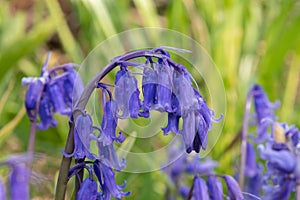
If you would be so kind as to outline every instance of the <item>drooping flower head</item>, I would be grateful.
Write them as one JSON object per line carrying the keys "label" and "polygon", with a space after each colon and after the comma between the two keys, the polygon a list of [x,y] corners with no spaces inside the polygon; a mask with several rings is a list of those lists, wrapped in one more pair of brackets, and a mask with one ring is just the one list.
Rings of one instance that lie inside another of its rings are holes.
{"label": "drooping flower head", "polygon": [[[68,115],[70,116],[72,108],[73,97],[77,97],[81,93],[83,89],[83,85],[81,80],[76,71],[74,70],[75,64],[67,64],[47,69],[49,54],[42,70],[41,76],[36,78],[28,77],[22,79],[22,85],[29,84],[26,94],[25,105],[29,119],[33,121],[37,120],[38,115],[41,122],[37,124],[37,128],[41,130],[47,130],[50,126],[54,127],[58,124],[53,118],[53,113],[59,113],[63,115]],[[77,81],[75,85],[75,80]]]}

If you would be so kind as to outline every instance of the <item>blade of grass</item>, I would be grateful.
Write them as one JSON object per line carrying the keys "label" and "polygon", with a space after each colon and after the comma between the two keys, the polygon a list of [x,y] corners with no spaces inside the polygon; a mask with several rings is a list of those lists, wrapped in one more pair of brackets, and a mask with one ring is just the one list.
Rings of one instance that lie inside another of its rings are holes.
{"label": "blade of grass", "polygon": [[52,20],[54,21],[56,30],[59,36],[61,42],[67,54],[71,57],[72,61],[78,63],[82,62],[83,58],[83,57],[82,53],[73,36],[69,28],[59,4],[58,1],[54,0],[47,0],[46,3]]}
{"label": "blade of grass", "polygon": [[297,95],[298,90],[298,86],[300,83],[300,78],[299,80],[300,74],[300,56],[298,55],[294,55],[292,59],[288,73],[287,80],[284,92],[284,95],[282,103],[281,111],[280,115],[283,121],[289,121],[294,119],[292,119],[293,117],[294,107]]}
{"label": "blade of grass", "polygon": [[137,9],[137,10],[142,18],[143,22],[144,22],[144,26],[155,27],[160,27],[160,21],[156,10],[155,3],[151,0],[134,0],[134,3]]}
{"label": "blade of grass", "polygon": [[48,18],[45,18],[38,22],[26,35],[21,38],[20,38],[13,43],[3,51],[1,51],[0,60],[0,78],[5,75],[8,70],[13,66],[24,56],[36,50],[38,46],[45,43],[45,42],[54,32],[55,25],[52,19]]}
{"label": "blade of grass", "polygon": [[11,133],[12,133],[12,132],[22,119],[24,116],[26,111],[24,106],[23,105],[21,109],[18,113],[12,120],[3,127],[0,130],[0,141],[4,141],[2,140]]}
{"label": "blade of grass", "polygon": [[14,86],[15,82],[14,78],[13,80],[10,81],[5,92],[4,93],[1,97],[0,102],[0,113],[1,115],[4,106]]}

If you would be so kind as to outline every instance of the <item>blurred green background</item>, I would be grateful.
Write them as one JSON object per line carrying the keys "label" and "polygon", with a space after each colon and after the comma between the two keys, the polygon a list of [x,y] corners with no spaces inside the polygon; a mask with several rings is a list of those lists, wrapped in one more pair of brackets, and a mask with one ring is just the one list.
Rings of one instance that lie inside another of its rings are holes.
{"label": "blurred green background", "polygon": [[[272,101],[277,99],[281,101],[281,107],[277,111],[279,120],[300,126],[299,80],[300,72],[300,2],[296,0],[230,0],[220,1],[198,0],[131,0],[120,1],[98,0],[75,0],[71,1],[57,0],[38,1],[34,0],[0,0],[0,141],[1,161],[11,153],[19,153],[26,150],[29,130],[29,121],[26,117],[23,102],[26,88],[21,86],[21,78],[25,76],[38,76],[48,51],[53,51],[49,66],[54,66],[68,62],[81,63],[88,53],[100,43],[115,34],[132,28],[145,27],[162,27],[174,30],[192,37],[204,47],[219,69],[224,82],[227,98],[227,109],[224,128],[220,138],[210,155],[214,159],[220,162],[219,172],[233,174],[239,154],[239,144],[232,142],[241,130],[244,104],[247,92],[253,83],[258,82],[263,86]],[[55,174],[59,168],[61,157],[60,150],[63,149],[67,134],[66,126],[67,118],[57,116],[59,123],[59,128],[37,133],[36,151],[43,153],[37,160],[34,166],[35,172],[32,185],[32,198],[39,199],[53,199]],[[144,174],[129,174],[123,173],[117,176],[121,180],[126,177],[128,184],[126,189],[132,192],[131,196],[125,199],[161,199],[165,196],[167,177],[160,172],[153,172]],[[8,169],[1,169],[0,172],[4,178]]]}

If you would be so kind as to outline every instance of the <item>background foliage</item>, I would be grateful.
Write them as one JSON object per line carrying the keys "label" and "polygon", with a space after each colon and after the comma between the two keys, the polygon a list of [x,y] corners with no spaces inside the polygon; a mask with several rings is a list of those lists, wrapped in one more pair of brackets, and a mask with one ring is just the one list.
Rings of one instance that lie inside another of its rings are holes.
{"label": "background foliage", "polygon": [[[296,0],[229,0],[217,1],[195,0],[170,1],[166,0],[127,0],[123,1],[95,0],[77,0],[69,1],[57,0],[35,1],[0,0],[0,142],[1,160],[11,153],[18,153],[26,150],[29,128],[29,121],[25,116],[24,102],[25,88],[21,86],[20,81],[23,76],[38,76],[48,50],[53,52],[49,66],[70,62],[80,63],[91,50],[102,41],[117,33],[133,28],[142,27],[163,27],[178,31],[192,37],[202,45],[213,59],[220,71],[224,81],[227,97],[227,110],[224,128],[220,139],[210,155],[215,159],[220,161],[220,170],[224,173],[233,173],[239,153],[238,142],[233,142],[241,130],[244,104],[247,92],[253,83],[258,82],[263,86],[272,100],[281,100],[281,106],[277,113],[281,121],[285,121],[291,124],[300,125],[299,81],[300,69],[300,2]],[[60,162],[60,152],[63,148],[67,133],[66,128],[67,119],[58,116],[59,124],[58,128],[38,133],[36,144],[36,151],[41,153],[36,160],[33,185],[32,196],[38,199],[52,198],[54,191],[54,181]],[[129,174],[123,173],[119,175],[120,180],[126,177],[128,184],[127,189],[133,192],[129,199],[163,199],[166,188],[167,177],[160,172],[154,172],[143,174]],[[0,169],[1,176],[5,177],[8,169]]]}

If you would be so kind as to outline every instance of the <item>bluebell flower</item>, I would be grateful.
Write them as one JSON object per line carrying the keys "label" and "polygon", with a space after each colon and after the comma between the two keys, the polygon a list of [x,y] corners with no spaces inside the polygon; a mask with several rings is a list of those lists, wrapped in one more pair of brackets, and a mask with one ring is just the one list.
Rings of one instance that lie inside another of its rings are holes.
{"label": "bluebell flower", "polygon": [[262,174],[263,170],[263,166],[257,162],[256,157],[256,153],[252,143],[248,142],[247,144],[246,153],[246,158],[245,169],[244,173],[246,178],[247,178],[247,182],[245,182],[244,187],[247,192],[253,195],[258,196],[260,195],[260,190],[262,186],[262,178],[263,180]]}
{"label": "bluebell flower", "polygon": [[6,190],[4,185],[2,181],[0,179],[0,200],[6,200]]}
{"label": "bluebell flower", "polygon": [[190,188],[186,186],[179,186],[179,192],[182,197],[186,199],[190,191]]}
{"label": "bluebell flower", "polygon": [[280,103],[271,103],[268,98],[262,87],[260,85],[256,84],[256,86],[255,84],[251,90],[251,91],[253,95],[254,102],[256,114],[256,121],[258,126],[257,133],[258,135],[256,139],[256,142],[260,142],[265,140],[267,138],[268,132],[268,127],[272,126],[273,124],[277,119],[274,113],[274,110],[278,108],[279,104]]}
{"label": "bluebell flower", "polygon": [[221,177],[225,180],[227,187],[229,195],[230,198],[233,199],[238,200],[242,200],[244,199],[243,196],[242,192],[236,180],[232,177],[228,175],[222,175]]}
{"label": "bluebell flower", "polygon": [[210,198],[210,199],[215,200],[223,200],[223,190],[222,183],[218,180],[216,176],[209,176],[207,179],[207,183],[208,191]]}
{"label": "bluebell flower", "polygon": [[[80,200],[87,199],[96,200],[98,196],[98,186],[97,182],[93,179],[93,167],[92,167],[85,162],[84,161],[80,161],[82,162],[79,162],[71,168],[70,169],[68,175],[69,180],[70,178],[75,175],[77,179],[78,177],[78,173],[82,171],[81,170],[85,169],[87,170],[89,174],[87,178],[80,184],[80,188],[78,192],[77,193],[77,197],[76,199]],[[91,162],[87,163],[90,164],[91,164]]]}
{"label": "bluebell flower", "polygon": [[101,161],[97,160],[94,163],[94,171],[99,181],[101,190],[102,190],[102,198],[105,199],[109,199],[111,195],[117,199],[120,199],[125,196],[127,196],[131,193],[129,192],[123,192],[122,190],[124,189],[125,185],[125,183],[123,186],[117,185],[116,181],[115,180],[115,175],[112,169],[108,166],[102,163]]}
{"label": "bluebell flower", "polygon": [[[185,153],[172,163],[164,170],[168,175],[172,181],[176,188],[177,193],[187,199],[191,194],[192,198],[190,199],[205,199],[220,200],[224,198],[224,196],[228,196],[228,199],[244,199],[240,188],[238,184],[232,176],[226,175],[222,175],[216,174],[214,169],[218,164],[217,162],[210,159],[202,159],[196,154],[189,154]],[[179,148],[172,147],[169,152],[169,157],[172,161],[176,155],[180,154]],[[194,179],[193,186],[188,189],[185,184],[189,180],[189,175],[195,178]],[[218,178],[224,179],[227,187],[228,194],[224,194],[222,184]],[[167,196],[168,199],[173,196],[171,192]]]}
{"label": "bluebell flower", "polygon": [[98,187],[97,182],[90,177],[89,177],[83,181],[80,187],[80,189],[77,194],[77,199],[80,200],[97,200],[98,191],[97,193]]}
{"label": "bluebell flower", "polygon": [[213,174],[214,170],[218,165],[218,162],[214,161],[210,159],[202,160],[201,162],[201,158],[199,156],[195,155],[192,159],[186,166],[186,172],[192,174],[198,174],[202,175]]}
{"label": "bluebell flower", "polygon": [[[66,64],[61,66],[57,66],[47,70],[48,58],[47,59],[42,70],[41,76],[37,78],[28,77],[22,79],[22,85],[29,84],[26,94],[25,105],[30,120],[35,122],[39,113],[40,123],[36,125],[38,129],[43,130],[47,129],[51,126],[55,126],[57,125],[56,121],[52,117],[53,113],[57,113],[70,116],[72,108],[72,102],[76,101],[78,97],[81,93],[83,89],[83,85],[78,73],[74,70],[75,64]],[[62,73],[58,73],[58,71],[63,71]],[[77,81],[75,84],[75,78]]]}
{"label": "bluebell flower", "polygon": [[174,94],[173,92],[172,95],[172,108],[173,112],[169,112],[168,115],[168,123],[166,127],[162,128],[164,135],[166,135],[172,132],[176,133],[177,135],[179,132],[179,121],[181,117],[180,113],[179,104],[178,100]]}
{"label": "bluebell flower", "polygon": [[78,160],[79,159],[83,159],[86,157],[90,159],[94,159],[96,157],[90,151],[90,144],[91,136],[93,133],[93,126],[91,116],[88,114],[84,113],[84,114],[79,115],[77,119],[76,120],[74,130],[74,149],[73,153],[69,154],[63,151],[63,155],[67,157],[73,157]]}
{"label": "bluebell flower", "polygon": [[29,188],[30,172],[26,165],[22,163],[16,163],[12,165],[11,172],[9,180],[10,190],[10,194],[11,200],[21,200],[19,199],[25,200],[29,200],[30,198]]}
{"label": "bluebell flower", "polygon": [[[201,148],[205,149],[207,144],[207,133],[211,128],[212,118],[212,114],[205,101],[202,97],[199,92],[192,87],[192,84],[190,79],[190,75],[184,67],[181,72],[174,72],[173,80],[174,92],[176,98],[172,100],[179,101],[172,104],[175,111],[176,115],[170,115],[170,119],[175,120],[179,120],[179,116],[182,118],[183,122],[182,130],[178,131],[183,137],[186,147],[186,151],[189,153],[194,150],[195,152],[199,153]],[[176,130],[177,125],[177,121],[170,121],[167,126],[163,129],[165,134],[169,132],[171,127]]]}
{"label": "bluebell flower", "polygon": [[53,110],[54,113],[56,113],[58,112],[63,115],[64,114],[69,115],[71,111],[72,110],[68,107],[67,106],[65,100],[63,95],[62,97],[62,91],[60,86],[57,82],[53,82],[48,84],[46,88],[45,86],[46,92],[45,90],[46,94],[44,95],[48,94]]}
{"label": "bluebell flower", "polygon": [[173,69],[167,64],[154,63],[154,67],[155,71],[157,74],[157,102],[154,108],[154,109],[159,111],[162,112],[171,112],[173,111],[172,106],[172,85]]}
{"label": "bluebell flower", "polygon": [[210,199],[208,193],[208,189],[205,181],[201,178],[197,176],[195,176],[194,181],[193,196],[195,200],[208,200]]}
{"label": "bluebell flower", "polygon": [[65,103],[69,106],[67,107],[73,108],[73,104],[77,101],[81,94],[84,88],[83,83],[80,76],[74,69],[73,64],[66,64],[64,68],[64,72],[61,76],[60,84],[62,85],[63,90],[62,90]]}
{"label": "bluebell flower", "polygon": [[[145,117],[148,117],[149,115],[149,111],[157,102],[157,78],[158,80],[157,74],[154,70],[153,67],[151,66],[146,65],[144,68],[143,72],[142,85],[142,90],[144,98],[143,103],[143,110]],[[151,62],[152,65],[154,65],[152,63],[154,62]]]}
{"label": "bluebell flower", "polygon": [[123,169],[124,168],[126,164],[126,161],[123,157],[120,162],[118,159],[118,157],[116,151],[115,151],[113,143],[108,145],[103,145],[103,143],[100,139],[100,141],[97,141],[98,150],[101,161],[107,165],[110,166],[115,169],[119,171]]}
{"label": "bluebell flower", "polygon": [[259,123],[265,118],[276,119],[276,117],[274,113],[274,109],[277,109],[279,105],[280,104],[276,103],[275,104],[270,102],[265,92],[261,86],[257,84],[256,85],[255,84],[251,90],[251,91],[253,94],[255,108],[257,116],[256,115],[258,124]]}
{"label": "bluebell flower", "polygon": [[196,111],[196,129],[197,129],[195,137],[193,143],[193,149],[197,152],[199,153],[201,146],[205,151],[207,144],[208,137],[207,133],[211,128],[212,119],[212,115],[210,110],[207,105],[205,101],[197,90],[194,89],[195,96],[197,100],[198,104],[198,105],[200,109]]}
{"label": "bluebell flower", "polygon": [[117,116],[120,118],[126,118],[130,117],[133,118],[137,118],[139,115],[140,104],[139,95],[140,93],[137,87],[137,81],[135,77],[130,75],[128,70],[125,66],[121,66],[121,69],[117,72],[115,80],[116,89],[115,90],[115,95],[118,111],[122,113],[122,114]]}
{"label": "bluebell flower", "polygon": [[113,141],[122,142],[123,142],[124,138],[122,134],[118,137],[116,136],[116,132],[117,122],[118,118],[116,116],[117,110],[117,106],[115,101],[113,100],[108,100],[105,104],[104,109],[104,113],[101,126],[101,133],[98,140],[100,140],[105,146],[113,143]]}
{"label": "bluebell flower", "polygon": [[288,179],[285,179],[285,181],[283,181],[279,184],[274,186],[275,185],[271,185],[263,186],[264,194],[264,199],[267,200],[273,200],[277,199],[284,200],[288,200],[291,194],[291,193],[295,187],[295,183],[292,181]]}
{"label": "bluebell flower", "polygon": [[300,136],[300,132],[299,132],[298,128],[293,125],[291,126],[289,126],[285,124],[281,124],[283,127],[285,131],[285,136],[291,140],[294,147],[296,147],[298,145]]}
{"label": "bluebell flower", "polygon": [[184,116],[182,117],[183,121],[182,130],[180,130],[180,134],[182,134],[184,141],[187,153],[191,153],[191,152],[194,148],[193,149],[193,144],[197,128],[196,125],[196,121],[195,112],[189,112]]}
{"label": "bluebell flower", "polygon": [[37,124],[37,128],[40,130],[45,130],[49,128],[50,126],[55,127],[57,126],[57,122],[53,117],[51,109],[51,104],[50,99],[47,94],[44,94],[41,99],[40,101],[39,108],[40,123]]}
{"label": "bluebell flower", "polygon": [[252,144],[248,142],[247,144],[246,153],[246,157],[245,172],[245,176],[248,177],[253,177],[261,171],[258,168],[256,160],[256,154],[254,148]]}
{"label": "bluebell flower", "polygon": [[[45,82],[44,78],[36,78],[35,80],[31,79],[28,80],[31,82],[32,82],[29,86],[26,93],[25,103],[26,111],[27,109],[27,114],[30,120],[33,121],[36,117],[36,115],[37,101],[44,88],[44,82]],[[25,83],[28,82],[23,80],[24,83],[22,84],[27,84]]]}
{"label": "bluebell flower", "polygon": [[270,165],[276,169],[282,172],[287,173],[291,173],[295,170],[296,166],[296,160],[294,156],[290,151],[286,150],[278,150],[280,151],[274,150],[268,145],[265,148],[263,145],[259,145],[258,148],[261,158],[268,161],[268,165]]}
{"label": "bluebell flower", "polygon": [[180,112],[181,116],[184,117],[189,113],[198,109],[199,109],[198,102],[197,98],[195,96],[194,89],[190,81],[183,72],[174,72],[173,75],[173,91],[177,99],[178,99]]}

